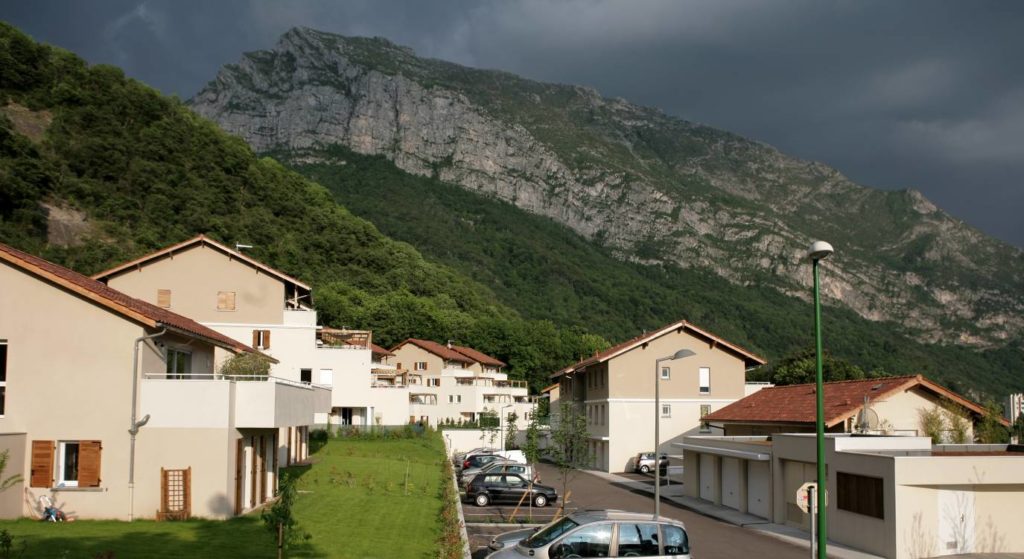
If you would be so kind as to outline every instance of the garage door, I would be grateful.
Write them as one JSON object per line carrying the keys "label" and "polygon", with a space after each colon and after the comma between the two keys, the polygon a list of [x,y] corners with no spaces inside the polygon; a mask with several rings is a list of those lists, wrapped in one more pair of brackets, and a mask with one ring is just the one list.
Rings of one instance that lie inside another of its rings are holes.
{"label": "garage door", "polygon": [[770,488],[770,471],[768,462],[754,461],[749,461],[747,470],[748,482],[747,509],[749,514],[755,515],[766,519],[770,518],[769,496]]}
{"label": "garage door", "polygon": [[714,457],[708,454],[701,454],[699,465],[699,494],[700,498],[710,501],[714,501],[714,489],[715,477],[713,469],[715,464]]}
{"label": "garage door", "polygon": [[740,486],[739,474],[740,466],[738,459],[724,457],[722,460],[722,504],[727,507],[737,510],[739,510],[740,506],[739,490]]}

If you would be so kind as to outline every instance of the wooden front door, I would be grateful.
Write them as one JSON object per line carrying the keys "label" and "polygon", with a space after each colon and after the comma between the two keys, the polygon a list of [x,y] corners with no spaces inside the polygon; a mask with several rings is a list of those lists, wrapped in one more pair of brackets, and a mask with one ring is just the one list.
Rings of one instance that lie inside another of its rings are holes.
{"label": "wooden front door", "polygon": [[255,507],[257,503],[258,478],[257,449],[257,441],[255,436],[252,436],[250,440],[251,455],[250,472],[251,477],[250,498],[250,507]]}
{"label": "wooden front door", "polygon": [[266,456],[267,446],[266,442],[267,438],[264,434],[259,437],[259,450],[258,454],[259,458],[259,488],[260,492],[259,497],[259,502],[262,503],[268,499],[267,492],[267,461]]}
{"label": "wooden front door", "polygon": [[245,441],[242,437],[237,440],[236,451],[235,486],[235,515],[240,515],[244,507],[243,503],[244,495],[244,454]]}

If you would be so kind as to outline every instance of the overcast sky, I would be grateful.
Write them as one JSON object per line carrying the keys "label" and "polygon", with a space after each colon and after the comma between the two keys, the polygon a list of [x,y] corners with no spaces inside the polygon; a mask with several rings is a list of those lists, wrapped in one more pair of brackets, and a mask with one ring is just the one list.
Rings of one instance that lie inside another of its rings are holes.
{"label": "overcast sky", "polygon": [[243,51],[271,48],[280,34],[296,24],[347,35],[381,36],[415,49],[417,53],[477,67],[502,69],[536,79],[594,86],[604,94],[659,108],[672,115],[726,129],[774,145],[786,153],[832,165],[859,183],[883,189],[916,188],[951,214],[1000,239],[1024,248],[1024,2],[859,1],[671,0],[463,1],[282,1],[116,0],[104,2],[34,0],[0,3],[0,19],[13,23],[37,39],[67,48],[90,61],[121,65],[130,76],[186,99],[214,77],[220,65],[237,61]]}

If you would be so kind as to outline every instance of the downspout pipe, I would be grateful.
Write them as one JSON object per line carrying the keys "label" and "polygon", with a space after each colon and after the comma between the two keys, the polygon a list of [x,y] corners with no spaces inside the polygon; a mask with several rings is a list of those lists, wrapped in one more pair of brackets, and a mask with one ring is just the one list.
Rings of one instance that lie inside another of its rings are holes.
{"label": "downspout pipe", "polygon": [[145,416],[141,421],[137,419],[138,370],[140,343],[157,338],[167,333],[167,329],[165,328],[158,333],[142,336],[135,339],[133,350],[132,380],[131,411],[130,426],[128,431],[130,435],[129,474],[128,488],[129,492],[129,504],[128,521],[132,522],[134,518],[134,476],[135,454],[136,436],[140,428],[148,422],[149,416]]}

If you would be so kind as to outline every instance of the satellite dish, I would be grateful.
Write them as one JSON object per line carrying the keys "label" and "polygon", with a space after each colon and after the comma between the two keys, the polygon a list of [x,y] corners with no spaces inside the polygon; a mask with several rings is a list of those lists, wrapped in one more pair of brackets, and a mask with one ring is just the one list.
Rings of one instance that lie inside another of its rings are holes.
{"label": "satellite dish", "polygon": [[865,396],[862,410],[858,413],[855,424],[857,433],[865,433],[878,430],[879,420],[877,413],[869,406],[869,398]]}

